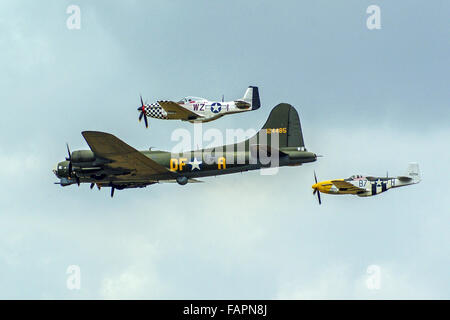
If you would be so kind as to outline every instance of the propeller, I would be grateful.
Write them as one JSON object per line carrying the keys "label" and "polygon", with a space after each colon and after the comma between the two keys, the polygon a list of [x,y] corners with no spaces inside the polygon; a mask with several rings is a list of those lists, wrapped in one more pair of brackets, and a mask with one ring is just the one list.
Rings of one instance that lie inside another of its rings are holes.
{"label": "propeller", "polygon": [[[72,165],[71,152],[68,143],[66,143],[67,150],[68,154],[68,157],[64,158],[67,160],[65,161],[69,161],[69,177],[70,177],[74,176],[71,174],[73,173],[72,169]],[[75,175],[75,179],[78,186],[80,186],[80,181],[79,177]]]}
{"label": "propeller", "polygon": [[140,96],[140,98],[141,106],[136,110],[140,111],[139,120],[140,122],[144,117],[144,120],[146,128],[148,128],[148,121],[147,116],[145,110],[145,105],[143,101],[142,96]]}
{"label": "propeller", "polygon": [[66,143],[67,151],[68,153],[68,157],[64,158],[67,160],[65,161],[69,161],[69,173],[73,172],[72,171],[72,168],[71,153],[68,143]]}
{"label": "propeller", "polygon": [[313,186],[314,189],[313,194],[314,196],[317,192],[318,201],[320,206],[321,202],[320,191],[318,190],[317,183],[318,183],[315,171],[314,171],[315,187]]}

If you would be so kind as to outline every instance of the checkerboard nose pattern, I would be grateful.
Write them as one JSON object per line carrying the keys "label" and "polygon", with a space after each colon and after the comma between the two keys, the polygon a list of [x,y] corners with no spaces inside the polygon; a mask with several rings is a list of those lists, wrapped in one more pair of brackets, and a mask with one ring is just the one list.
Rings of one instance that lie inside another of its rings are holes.
{"label": "checkerboard nose pattern", "polygon": [[146,115],[153,118],[162,119],[167,119],[167,114],[158,103],[153,103],[151,104],[145,105],[145,111]]}

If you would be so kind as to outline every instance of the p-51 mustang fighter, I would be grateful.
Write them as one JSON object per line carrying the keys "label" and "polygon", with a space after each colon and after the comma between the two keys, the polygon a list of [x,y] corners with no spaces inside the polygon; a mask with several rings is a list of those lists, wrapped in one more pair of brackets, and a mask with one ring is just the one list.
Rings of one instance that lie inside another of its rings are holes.
{"label": "p-51 mustang fighter", "polygon": [[317,193],[319,204],[321,204],[320,192],[331,194],[350,194],[364,197],[377,195],[390,189],[409,185],[419,183],[421,180],[418,163],[410,163],[408,166],[407,172],[404,176],[392,177],[376,177],[370,176],[354,175],[346,179],[340,179],[317,182],[316,174],[314,172],[315,184],[311,187],[314,189],[313,194]]}
{"label": "p-51 mustang fighter", "polygon": [[179,120],[193,122],[208,122],[219,118],[225,115],[255,110],[260,107],[260,101],[258,87],[250,86],[245,93],[244,97],[233,101],[224,102],[222,97],[222,102],[214,101],[208,101],[207,99],[198,97],[186,97],[177,102],[171,101],[159,101],[156,103],[144,104],[141,96],[141,106],[137,109],[140,113],[139,118],[140,122],[144,117],[145,125],[148,129],[148,121],[147,117],[170,120]]}
{"label": "p-51 mustang fighter", "polygon": [[242,142],[223,146],[180,153],[174,153],[162,151],[138,151],[113,135],[108,133],[85,130],[82,134],[91,150],[85,150],[70,152],[68,147],[69,156],[65,160],[57,164],[53,171],[60,181],[56,183],[65,186],[83,183],[91,183],[91,190],[96,184],[98,188],[105,187],[111,187],[111,197],[115,189],[140,188],[160,182],[176,182],[181,185],[191,182],[199,182],[195,178],[242,172],[268,167],[297,166],[303,163],[314,162],[317,158],[316,154],[307,151],[305,147],[299,118],[296,109],[288,104],[278,104],[271,112],[263,128],[254,136]]}

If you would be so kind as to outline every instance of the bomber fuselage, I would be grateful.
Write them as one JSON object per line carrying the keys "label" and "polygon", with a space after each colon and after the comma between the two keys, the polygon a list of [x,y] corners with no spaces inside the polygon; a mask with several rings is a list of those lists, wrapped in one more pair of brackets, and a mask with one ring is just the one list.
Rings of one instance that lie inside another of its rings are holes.
{"label": "bomber fuselage", "polygon": [[[272,167],[297,166],[303,163],[314,162],[317,158],[314,153],[287,147],[280,149],[280,154],[272,155],[260,154],[250,151],[227,151],[219,152],[214,149],[193,151],[181,153],[173,153],[165,151],[139,151],[144,155],[169,170],[170,174],[162,174],[145,177],[134,178],[130,170],[111,169],[103,165],[108,163],[108,160],[96,158],[93,152],[89,150],[75,151],[73,152],[71,169],[69,160],[58,163],[54,171],[57,177],[63,180],[63,186],[79,182],[103,184],[120,186],[120,184],[133,182],[146,185],[166,180],[173,180],[174,176],[180,184],[188,179],[220,175]],[[79,157],[82,153],[85,157]]]}

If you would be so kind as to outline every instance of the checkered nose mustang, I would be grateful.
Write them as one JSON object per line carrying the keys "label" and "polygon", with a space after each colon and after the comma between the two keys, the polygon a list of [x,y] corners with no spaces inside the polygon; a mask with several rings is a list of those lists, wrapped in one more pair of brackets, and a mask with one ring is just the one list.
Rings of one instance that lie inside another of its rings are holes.
{"label": "checkered nose mustang", "polygon": [[321,204],[321,200],[320,193],[334,194],[338,195],[347,194],[355,195],[363,197],[373,196],[389,190],[388,189],[406,186],[419,183],[421,180],[418,163],[409,163],[406,174],[402,176],[392,177],[387,176],[385,177],[378,177],[370,176],[354,175],[346,179],[326,180],[328,181],[317,182],[316,174],[314,173],[315,183],[312,187],[314,196],[317,194],[319,204]]}
{"label": "checkered nose mustang", "polygon": [[148,129],[148,117],[167,120],[177,120],[188,121],[192,123],[197,122],[207,122],[215,120],[225,115],[238,113],[255,110],[260,108],[260,101],[258,87],[250,86],[246,91],[243,98],[232,101],[225,102],[222,96],[222,101],[210,101],[204,98],[190,96],[182,99],[176,102],[172,101],[157,101],[156,103],[146,104],[140,98],[141,104],[137,110],[139,111],[139,122],[144,118],[145,125]]}

